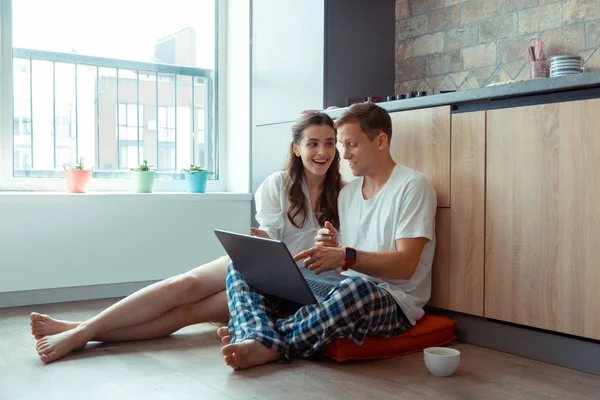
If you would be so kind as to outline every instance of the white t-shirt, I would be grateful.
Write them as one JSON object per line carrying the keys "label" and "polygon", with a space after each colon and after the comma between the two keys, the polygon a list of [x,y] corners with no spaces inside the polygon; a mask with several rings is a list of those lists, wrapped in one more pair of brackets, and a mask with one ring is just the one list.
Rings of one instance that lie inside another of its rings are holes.
{"label": "white t-shirt", "polygon": [[265,231],[271,238],[283,241],[288,248],[293,257],[297,254],[314,246],[314,239],[318,230],[320,227],[318,221],[312,212],[312,206],[306,185],[303,181],[303,191],[308,203],[308,215],[302,228],[295,227],[289,220],[287,213],[290,204],[288,198],[285,184],[288,178],[286,171],[279,171],[268,176],[258,189],[255,195],[256,215],[255,217],[259,224],[259,228]]}
{"label": "white t-shirt", "polygon": [[363,276],[377,282],[379,286],[390,293],[413,325],[424,315],[423,308],[430,298],[431,290],[431,272],[436,240],[435,235],[435,218],[437,203],[436,194],[432,186],[421,173],[402,165],[396,165],[389,179],[377,194],[366,201],[362,194],[363,177],[353,180],[342,189],[338,201],[341,224],[340,228],[341,244],[366,252],[379,252],[396,250],[395,239],[424,237],[430,239],[423,249],[416,271],[409,280],[384,280],[359,273],[350,269],[342,274]]}

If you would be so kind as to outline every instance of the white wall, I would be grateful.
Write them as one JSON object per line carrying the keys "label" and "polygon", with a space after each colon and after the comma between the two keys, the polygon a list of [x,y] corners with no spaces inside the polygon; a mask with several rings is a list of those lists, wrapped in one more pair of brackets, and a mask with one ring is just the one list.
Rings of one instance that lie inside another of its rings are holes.
{"label": "white wall", "polygon": [[253,43],[252,58],[252,118],[255,126],[279,122],[293,121],[303,109],[323,109],[324,45],[324,0],[254,0],[252,14]]}
{"label": "white wall", "polygon": [[217,228],[246,233],[250,225],[251,194],[167,194],[155,193],[150,195],[130,194],[92,194],[82,195],[59,193],[50,194],[22,193],[0,193],[0,293],[55,288],[157,280],[180,273],[225,254],[213,231]]}
{"label": "white wall", "polygon": [[252,150],[252,192],[256,192],[259,186],[267,176],[276,171],[283,169],[289,150],[292,136],[291,129],[293,122],[279,123],[255,127],[253,135]]}
{"label": "white wall", "polygon": [[251,189],[253,193],[268,175],[283,168],[292,138],[291,128],[301,111],[307,109],[321,109],[323,105],[324,47],[324,0],[254,0],[252,12],[252,126]]}

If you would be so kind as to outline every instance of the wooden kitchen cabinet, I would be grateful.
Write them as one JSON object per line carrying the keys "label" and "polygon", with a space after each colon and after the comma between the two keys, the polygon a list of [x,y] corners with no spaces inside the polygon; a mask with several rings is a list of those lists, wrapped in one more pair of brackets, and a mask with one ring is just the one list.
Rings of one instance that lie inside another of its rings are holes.
{"label": "wooden kitchen cabinet", "polygon": [[432,283],[431,296],[428,305],[444,309],[452,310],[452,303],[450,299],[453,294],[449,291],[452,271],[450,264],[451,244],[451,238],[450,234],[451,228],[451,209],[447,208],[438,208],[436,211],[436,245],[432,269]]}
{"label": "wooden kitchen cabinet", "polygon": [[600,101],[595,99],[488,111],[487,120],[487,153],[485,267],[485,317],[600,340],[600,248],[598,241],[600,234]]}
{"label": "wooden kitchen cabinet", "polygon": [[430,305],[445,309],[474,315],[483,316],[484,306],[484,240],[485,218],[485,149],[486,111],[452,114],[451,163],[451,209],[438,209],[436,257],[432,271],[432,294]]}
{"label": "wooden kitchen cabinet", "polygon": [[437,194],[437,207],[450,207],[450,106],[438,107],[390,113],[393,126],[393,134],[390,148],[392,157],[397,163],[402,164],[422,172],[432,184]]}

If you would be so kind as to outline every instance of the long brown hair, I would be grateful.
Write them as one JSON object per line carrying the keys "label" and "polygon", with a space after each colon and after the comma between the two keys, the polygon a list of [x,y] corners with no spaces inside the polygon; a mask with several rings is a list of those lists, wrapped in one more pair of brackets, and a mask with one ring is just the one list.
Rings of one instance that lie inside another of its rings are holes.
{"label": "long brown hair", "polygon": [[[301,157],[296,156],[293,151],[293,144],[299,145],[304,135],[304,131],[312,125],[329,125],[334,131],[337,142],[337,133],[332,120],[327,114],[316,112],[309,112],[301,117],[292,128],[293,142],[290,146],[290,151],[285,168],[289,178],[286,187],[290,204],[287,212],[287,216],[291,223],[298,228],[304,227],[308,214],[308,202],[303,190],[304,166]],[[318,209],[320,213],[318,220],[322,227],[326,220],[330,222],[339,230],[338,196],[343,186],[342,178],[339,170],[340,156],[336,147],[334,158],[326,174],[318,201]]]}

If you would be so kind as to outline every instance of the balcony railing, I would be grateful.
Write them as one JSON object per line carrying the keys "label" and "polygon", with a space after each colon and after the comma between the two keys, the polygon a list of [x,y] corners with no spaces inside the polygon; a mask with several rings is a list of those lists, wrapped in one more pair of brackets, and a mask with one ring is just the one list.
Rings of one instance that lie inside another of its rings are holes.
{"label": "balcony railing", "polygon": [[129,176],[128,169],[139,164],[145,159],[157,168],[159,178],[182,179],[181,168],[197,163],[214,172],[213,178],[218,177],[218,147],[215,124],[214,70],[166,64],[123,60],[75,54],[13,48],[14,103],[13,148],[15,177],[62,177],[62,164],[73,164],[83,155],[87,164],[93,165],[95,177],[124,178]]}

